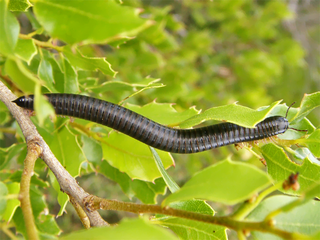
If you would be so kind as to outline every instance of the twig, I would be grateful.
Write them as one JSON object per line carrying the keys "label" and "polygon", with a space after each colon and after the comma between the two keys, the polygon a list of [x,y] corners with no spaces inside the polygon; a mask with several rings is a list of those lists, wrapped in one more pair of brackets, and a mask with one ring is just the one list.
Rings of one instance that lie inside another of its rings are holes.
{"label": "twig", "polygon": [[19,34],[19,38],[24,39],[32,39],[35,44],[41,47],[47,48],[51,48],[57,50],[55,51],[61,52],[63,51],[63,47],[56,46],[54,45],[50,42],[43,42],[35,39],[28,35],[23,34]]}
{"label": "twig", "polygon": [[87,215],[82,208],[75,200],[72,196],[68,196],[70,197],[70,201],[71,203],[74,207],[83,225],[86,229],[89,229],[90,227],[90,222]]}
{"label": "twig", "polygon": [[[22,109],[21,109],[11,102],[17,98],[0,80],[0,99],[7,106],[9,110],[16,119],[19,125],[26,140],[27,144],[30,142],[35,142],[42,148],[43,152],[41,157],[56,177],[62,191],[73,197],[83,208],[82,203],[84,198],[89,195],[89,194],[82,189],[77,183],[75,179],[71,176],[56,158],[46,143],[38,132],[36,128],[27,115],[26,116]],[[86,212],[90,221],[91,226],[104,226],[109,224],[102,219],[98,212]]]}
{"label": "twig", "polygon": [[274,221],[251,222],[247,221],[241,221],[235,220],[231,217],[219,217],[181,210],[168,207],[163,207],[156,205],[137,204],[133,203],[123,202],[112,200],[104,199],[91,195],[84,199],[83,203],[87,209],[93,211],[101,209],[106,210],[112,210],[132,212],[132,213],[141,214],[145,213],[160,214],[188,219],[223,226],[238,231],[257,231],[269,233],[279,236],[285,239],[313,239],[311,237],[297,233],[293,233],[282,230],[274,227]]}
{"label": "twig", "polygon": [[28,150],[27,155],[24,161],[24,169],[21,178],[19,199],[21,203],[21,207],[25,223],[28,239],[38,240],[39,238],[37,231],[31,206],[30,195],[30,184],[31,178],[34,173],[34,166],[36,161],[40,155],[42,151],[39,145],[37,145],[36,141],[28,142]]}

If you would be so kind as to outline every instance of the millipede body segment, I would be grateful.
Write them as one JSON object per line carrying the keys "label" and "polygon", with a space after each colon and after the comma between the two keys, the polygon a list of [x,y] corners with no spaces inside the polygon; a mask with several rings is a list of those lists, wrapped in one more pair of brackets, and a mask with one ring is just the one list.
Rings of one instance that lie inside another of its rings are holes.
{"label": "millipede body segment", "polygon": [[[109,102],[94,98],[75,94],[45,94],[49,101],[54,107],[56,114],[69,116],[89,120],[107,126],[132,137],[152,147],[166,151],[176,153],[194,153],[232,144],[263,139],[283,133],[288,129],[289,122],[285,117],[277,116],[270,117],[257,124],[255,128],[247,128],[231,123],[222,123],[194,129],[177,129],[168,127],[155,122],[141,115],[123,107]],[[21,97],[13,101],[19,106],[26,109],[33,110],[34,96],[31,95],[26,97]]]}

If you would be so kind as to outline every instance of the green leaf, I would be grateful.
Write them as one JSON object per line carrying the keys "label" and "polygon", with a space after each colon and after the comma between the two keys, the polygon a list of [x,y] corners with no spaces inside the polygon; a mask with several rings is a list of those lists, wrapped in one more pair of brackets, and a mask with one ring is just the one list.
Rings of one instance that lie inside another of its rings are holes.
{"label": "green leaf", "polygon": [[7,199],[7,203],[6,206],[5,211],[2,215],[2,219],[6,221],[6,222],[10,222],[16,210],[20,204],[20,202],[18,199],[18,195],[20,190],[20,183],[7,183],[6,186],[8,190],[8,194],[17,196],[16,198]]}
{"label": "green leaf", "polygon": [[275,182],[282,182],[287,179],[293,173],[299,172],[299,176],[298,181],[301,188],[297,191],[289,190],[283,191],[295,195],[301,193],[317,182],[320,182],[320,166],[317,164],[311,162],[308,157],[304,159],[302,165],[300,165],[291,161],[283,150],[283,149],[273,144],[267,144],[261,147],[261,152],[263,156],[267,163],[268,172]]}
{"label": "green leaf", "polygon": [[111,0],[105,1],[66,1],[53,0],[47,1],[39,0],[34,2],[34,11],[37,18],[44,28],[52,37],[61,39],[61,40],[71,44],[82,42],[86,44],[93,43],[106,43],[111,41],[128,37],[132,37],[150,25],[151,21],[142,19],[137,16],[138,11],[130,7],[122,6]]}
{"label": "green leaf", "polygon": [[78,77],[76,72],[74,68],[70,63],[67,58],[64,58],[63,60],[63,64],[64,82],[64,92],[67,93],[78,93],[79,91],[78,81]]}
{"label": "green leaf", "polygon": [[302,205],[311,200],[314,199],[314,196],[319,196],[320,194],[320,182],[313,184],[312,186],[305,190],[299,198],[294,201],[291,202],[278,209],[277,211],[288,212],[300,205]]}
{"label": "green leaf", "polygon": [[32,185],[30,187],[30,196],[31,204],[33,212],[35,218],[39,217],[39,216],[42,212],[47,206],[44,200],[44,197],[42,193],[36,186]]}
{"label": "green leaf", "polygon": [[170,195],[163,201],[162,205],[168,205],[169,203],[179,201],[197,198],[220,202],[231,205],[245,200],[249,198],[266,187],[271,183],[270,179],[267,174],[256,168],[248,164],[237,162],[233,162],[229,160],[225,160],[209,167],[197,173],[178,191]]}
{"label": "green leaf", "polygon": [[52,54],[44,50],[42,50],[44,57],[47,61],[49,61],[52,68],[52,71],[55,84],[54,87],[58,92],[64,92],[65,84],[65,75],[60,66]]}
{"label": "green leaf", "polygon": [[125,173],[120,172],[117,168],[112,167],[107,161],[104,161],[98,165],[97,168],[100,173],[119,184],[123,191],[129,198],[136,197],[146,204],[153,204],[157,203],[156,199],[159,194],[164,195],[166,191],[166,186],[162,178],[159,178],[154,181],[154,183],[143,181],[136,179],[133,180]]}
{"label": "green leaf", "polygon": [[[122,102],[123,102],[128,99],[136,95],[140,94],[140,93],[149,89],[152,89],[164,87],[165,86],[161,83],[156,83],[161,79],[154,79],[154,81],[148,82],[150,83],[146,86],[142,88],[137,91],[136,91],[124,99],[119,103],[121,106]],[[146,80],[151,78],[149,78],[147,76]]]}
{"label": "green leaf", "polygon": [[0,218],[2,221],[2,216],[6,209],[7,201],[8,189],[6,185],[1,181],[0,182]]}
{"label": "green leaf", "polygon": [[61,232],[61,231],[58,225],[55,220],[55,216],[51,215],[47,215],[41,214],[37,221],[36,220],[36,225],[38,230],[41,234],[42,235],[47,235],[47,238],[45,239],[55,239],[54,237],[60,234]]}
{"label": "green leaf", "polygon": [[70,174],[73,177],[77,177],[80,173],[81,165],[86,159],[84,154],[77,140],[77,137],[72,133],[70,131],[67,126],[63,126],[59,131],[54,134],[54,137],[50,145],[52,151],[56,157]]}
{"label": "green leaf", "polygon": [[[201,240],[203,239],[222,240],[227,239],[226,228],[219,226],[192,220],[180,218],[161,215],[157,215],[152,221],[165,226],[169,228],[174,232],[182,239],[197,239]],[[170,207],[177,209],[199,213],[213,216],[214,212],[208,204],[203,201],[197,200],[193,200],[170,204]]]}
{"label": "green leaf", "polygon": [[37,53],[37,49],[32,39],[18,39],[17,44],[15,48],[15,52],[16,56],[17,56],[28,63],[30,66],[30,63],[32,59]]}
{"label": "green leaf", "polygon": [[55,83],[54,79],[52,66],[49,60],[42,54],[40,54],[41,56],[41,60],[38,69],[38,75],[40,79],[44,82],[46,86],[50,91],[51,92],[57,92],[57,91],[53,85]]}
{"label": "green leaf", "polygon": [[106,75],[108,75],[114,77],[116,76],[117,72],[115,71],[111,68],[111,64],[105,59],[107,58],[92,57],[88,57],[83,55],[77,47],[73,52],[70,46],[66,46],[63,48],[63,52],[73,66],[83,70],[94,71],[100,70],[100,71]]}
{"label": "green leaf", "polygon": [[315,129],[315,128],[309,120],[305,118],[302,119],[302,120],[293,124],[291,124],[290,122],[289,127],[293,129],[289,129],[283,134],[277,136],[281,139],[293,140],[294,139],[301,139],[306,133],[307,132],[302,131],[298,131],[294,129],[303,130],[307,130],[308,132],[308,133],[312,133]]}
{"label": "green leaf", "polygon": [[9,0],[9,4],[8,6],[10,11],[18,11],[23,12],[27,11],[28,8],[32,7],[32,4],[28,1],[30,0]]}
{"label": "green leaf", "polygon": [[[85,156],[79,144],[76,136],[72,133],[70,131],[67,126],[63,126],[59,131],[54,133],[54,136],[50,145],[51,150],[57,158],[73,178],[79,176],[82,163],[86,161]],[[58,201],[61,207],[58,216],[64,212],[66,204],[68,201],[68,196],[60,191],[60,187],[54,175],[50,171],[50,178],[53,186],[58,193]]]}
{"label": "green leaf", "polygon": [[[2,102],[0,102],[0,125],[4,126],[5,124],[11,120],[11,114],[10,114],[8,109],[4,103]],[[1,166],[1,162],[0,161],[0,166]],[[1,167],[0,168],[1,170]]]}
{"label": "green leaf", "polygon": [[178,240],[178,238],[168,231],[162,228],[149,223],[142,219],[138,219],[130,220],[126,219],[121,221],[119,225],[115,227],[108,227],[92,228],[87,230],[83,230],[69,234],[58,239],[65,240],[75,240],[73,239],[89,240],[93,239],[98,240],[105,240],[107,235],[109,239],[119,239],[142,240],[162,240],[164,239],[169,240],[173,239]]}
{"label": "green leaf", "polygon": [[[307,203],[297,207],[290,211],[291,212],[281,213],[274,217],[275,223],[275,227],[279,228],[286,231],[293,232],[297,232],[301,234],[309,235],[314,234],[319,231],[320,224],[320,215],[318,214],[320,210],[320,202],[316,201],[309,201]],[[253,212],[249,215],[248,220],[253,221],[262,221],[270,212],[275,210],[297,199],[295,197],[285,196],[272,196],[263,201]],[[253,232],[255,239],[267,240],[280,239],[272,235],[259,232]]]}
{"label": "green leaf", "polygon": [[300,147],[295,150],[294,150],[293,154],[295,155],[293,155],[296,159],[300,160],[304,160],[307,156],[308,157],[310,161],[315,163],[318,164],[319,162],[319,160],[313,156],[313,155],[309,149],[305,147]]}
{"label": "green leaf", "polygon": [[[146,78],[141,81],[137,82],[132,82],[130,83],[117,80],[104,82],[103,84],[93,86],[86,88],[98,94],[101,93],[118,91],[130,91],[130,92],[134,91],[138,88],[144,88],[146,89],[163,87],[163,84],[159,83],[157,83],[160,79]],[[136,92],[131,95],[132,96],[136,94]]]}
{"label": "green leaf", "polygon": [[188,128],[199,124],[205,121],[212,120],[226,121],[232,123],[240,125],[244,127],[254,127],[258,123],[268,116],[272,109],[280,103],[279,101],[273,103],[268,107],[260,111],[251,109],[237,104],[236,103],[218,107],[215,107],[207,110],[202,113],[191,118],[187,120],[180,124],[180,128]]}
{"label": "green leaf", "polygon": [[96,85],[87,87],[86,89],[90,90],[97,94],[109,92],[114,92],[129,91],[133,91],[134,89],[134,87],[129,83],[116,80],[114,81],[109,81],[105,82],[100,85]]}
{"label": "green leaf", "polygon": [[[38,174],[34,174],[31,179],[31,182],[33,185],[45,188],[50,186],[49,183],[41,179]],[[9,179],[13,182],[21,183],[22,170],[17,170],[19,171],[16,171],[12,174],[11,175]]]}
{"label": "green leaf", "polygon": [[37,113],[36,116],[38,120],[39,125],[42,126],[43,126],[45,119],[50,116],[53,119],[55,119],[55,111],[53,108],[53,107],[48,101],[45,96],[41,95],[40,90],[40,85],[37,85],[35,89],[34,95],[34,109],[36,112]]}
{"label": "green leaf", "polygon": [[[51,238],[56,235],[57,235],[61,232],[55,220],[54,216],[46,213],[47,212],[46,208],[49,208],[45,202],[43,194],[39,189],[32,185],[31,184],[30,193],[30,198],[32,209],[34,216],[36,227],[40,234],[51,235]],[[20,206],[16,211],[13,217],[17,232],[21,232],[27,240],[27,233],[24,220]]]}
{"label": "green leaf", "polygon": [[101,144],[100,144],[95,140],[84,135],[81,135],[82,149],[85,155],[88,160],[89,161],[97,164],[101,164],[102,163],[102,159],[103,157]]}
{"label": "green leaf", "polygon": [[318,129],[311,134],[305,139],[301,139],[300,138],[299,143],[305,144],[309,149],[315,157],[319,158],[320,156],[320,129]]}
{"label": "green leaf", "polygon": [[16,86],[25,93],[27,94],[31,94],[35,91],[34,90],[36,83],[42,84],[41,83],[41,81],[35,77],[33,75],[30,71],[31,70],[27,69],[19,59],[16,59],[16,61],[9,59],[7,59],[5,65],[5,70],[6,72],[14,82]]}
{"label": "green leaf", "polygon": [[314,92],[316,93],[309,94],[305,94],[300,105],[300,110],[296,115],[293,120],[292,123],[293,124],[299,121],[309,114],[313,109],[320,106],[320,92]]}
{"label": "green leaf", "polygon": [[14,54],[14,50],[17,42],[20,29],[19,23],[12,13],[9,12],[7,7],[8,1],[9,0],[0,0],[0,52],[4,55],[12,55]]}
{"label": "green leaf", "polygon": [[[161,175],[153,159],[153,157],[149,150],[147,145],[136,140],[123,134],[112,131],[109,136],[103,138],[104,141],[102,145],[104,159],[108,161],[110,165],[128,174],[130,178],[134,179],[138,179],[148,181],[153,181]],[[169,153],[157,150],[163,162],[163,165],[167,168],[173,164],[173,159]]]}
{"label": "green leaf", "polygon": [[173,108],[173,104],[159,103],[155,102],[153,102],[145,105],[141,107],[141,106],[134,105],[130,104],[125,105],[125,107],[146,117],[161,124],[173,126],[181,125],[180,123],[193,116],[198,116],[196,115],[200,112],[194,108],[196,107],[192,107],[187,110],[182,112],[178,112]]}
{"label": "green leaf", "polygon": [[161,175],[167,186],[170,190],[173,193],[179,190],[180,188],[174,180],[168,175],[166,171],[158,154],[155,149],[149,146],[150,149],[154,158],[154,160]]}
{"label": "green leaf", "polygon": [[9,162],[13,160],[14,160],[15,156],[19,155],[19,154],[21,151],[26,145],[27,144],[14,144],[7,148],[0,148],[0,170],[4,169]]}
{"label": "green leaf", "polygon": [[48,207],[45,201],[43,194],[39,189],[32,185],[31,184],[30,194],[30,198],[36,226],[39,231],[46,234],[56,235],[60,233],[60,230],[57,224],[54,219],[54,216],[46,213],[45,209],[48,208]]}
{"label": "green leaf", "polygon": [[[66,211],[66,206],[69,200],[69,196],[61,191],[59,183],[56,181],[52,184],[54,188],[58,194],[57,199],[60,206],[60,209],[57,215],[58,217],[63,215],[62,214]],[[52,180],[55,177],[52,173],[51,178]]]}
{"label": "green leaf", "polygon": [[302,200],[301,202],[303,202],[303,203],[309,200],[314,199],[314,196],[316,196],[320,195],[320,181],[318,182],[313,184],[304,191],[303,196],[301,196]]}

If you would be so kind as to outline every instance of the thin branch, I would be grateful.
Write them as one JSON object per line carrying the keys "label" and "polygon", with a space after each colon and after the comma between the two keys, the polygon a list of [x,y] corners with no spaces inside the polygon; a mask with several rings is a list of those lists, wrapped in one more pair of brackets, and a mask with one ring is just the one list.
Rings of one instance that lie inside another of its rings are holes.
{"label": "thin branch", "polygon": [[[82,189],[78,184],[75,179],[71,176],[56,158],[46,143],[38,132],[36,128],[30,119],[27,115],[25,115],[24,111],[11,102],[17,98],[0,80],[0,99],[8,108],[11,113],[16,119],[19,125],[26,140],[27,144],[30,142],[35,142],[42,148],[43,152],[41,157],[56,177],[62,191],[73,197],[75,201],[79,203],[81,207],[83,207],[82,203],[84,198],[89,195],[89,194]],[[102,219],[98,212],[86,212],[90,221],[91,226],[104,226],[109,224]]]}
{"label": "thin branch", "polygon": [[54,45],[50,42],[43,42],[35,39],[28,35],[23,34],[19,34],[19,38],[24,39],[32,39],[35,44],[41,47],[54,49],[59,52],[62,52],[63,51],[63,47],[56,46]]}
{"label": "thin branch", "polygon": [[84,211],[82,207],[78,204],[72,196],[68,196],[70,197],[70,201],[73,206],[75,209],[83,225],[86,229],[89,229],[90,227],[90,222],[87,215]]}
{"label": "thin branch", "polygon": [[88,210],[94,211],[99,209],[108,210],[125,211],[134,213],[139,214],[147,213],[156,214],[161,214],[193,220],[208,223],[222,226],[238,231],[258,231],[262,232],[269,233],[279,236],[285,239],[312,239],[312,237],[304,235],[297,233],[293,233],[282,230],[274,227],[274,221],[251,222],[247,221],[240,221],[236,220],[231,217],[219,217],[208,215],[187,211],[171,208],[167,206],[163,207],[156,205],[137,204],[133,203],[123,202],[112,200],[104,199],[91,195],[84,199],[84,204]]}
{"label": "thin branch", "polygon": [[21,207],[25,223],[28,239],[38,240],[39,238],[37,231],[31,206],[30,195],[30,184],[31,178],[34,173],[34,166],[36,161],[41,154],[42,150],[39,145],[37,145],[36,141],[31,141],[33,142],[29,142],[27,155],[24,161],[24,169],[21,178],[19,199],[21,203]]}
{"label": "thin branch", "polygon": [[13,135],[16,134],[16,130],[14,128],[8,127],[2,127],[4,128],[0,127],[0,132],[4,133],[13,134]]}

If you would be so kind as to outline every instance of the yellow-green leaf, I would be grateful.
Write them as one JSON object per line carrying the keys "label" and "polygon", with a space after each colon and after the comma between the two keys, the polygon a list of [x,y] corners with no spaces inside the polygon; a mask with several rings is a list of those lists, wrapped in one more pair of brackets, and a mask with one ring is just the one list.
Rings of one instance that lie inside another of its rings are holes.
{"label": "yellow-green leaf", "polygon": [[37,18],[47,32],[49,32],[51,36],[71,44],[82,42],[87,43],[106,43],[115,40],[134,36],[142,30],[149,26],[152,22],[141,18],[137,15],[138,11],[136,9],[118,4],[114,0],[98,1],[79,1],[37,0],[34,4],[34,11]]}

